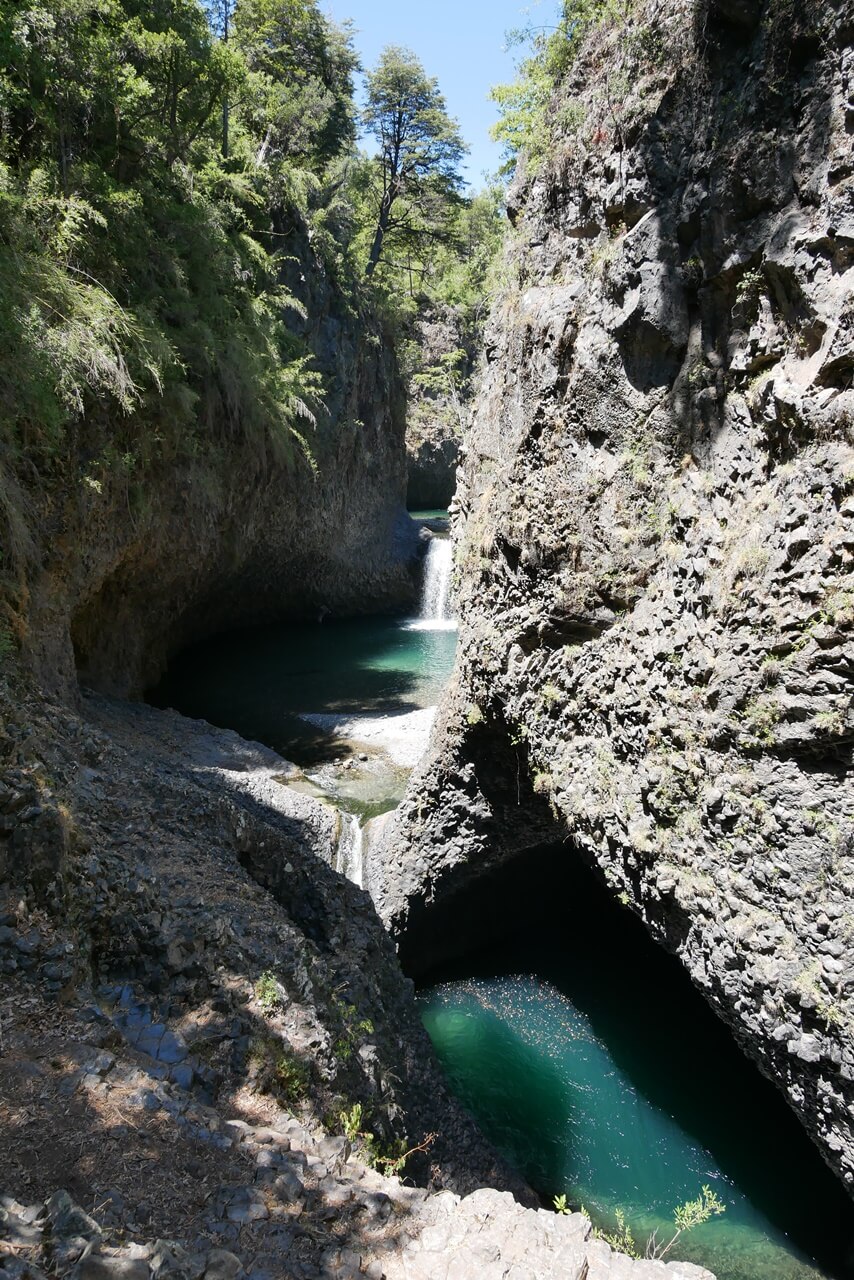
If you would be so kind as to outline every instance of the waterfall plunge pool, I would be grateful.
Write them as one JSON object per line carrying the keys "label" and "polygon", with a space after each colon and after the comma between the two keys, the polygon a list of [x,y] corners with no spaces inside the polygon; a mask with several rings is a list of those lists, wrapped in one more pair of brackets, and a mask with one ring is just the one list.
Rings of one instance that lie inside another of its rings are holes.
{"label": "waterfall plunge pool", "polygon": [[175,657],[159,685],[148,694],[149,701],[259,741],[302,768],[306,774],[305,789],[328,798],[363,821],[393,809],[401,800],[409,773],[426,744],[434,709],[451,672],[456,649],[456,630],[451,603],[452,546],[449,538],[433,536],[425,556],[423,593],[419,613],[413,617],[377,616],[312,623],[287,623],[250,628],[213,637]]}
{"label": "waterfall plunge pool", "polygon": [[483,881],[424,919],[422,929],[467,939],[478,948],[422,975],[421,1016],[455,1091],[505,1156],[549,1202],[564,1193],[573,1207],[582,1204],[601,1228],[614,1231],[617,1209],[623,1209],[641,1250],[652,1230],[665,1241],[674,1208],[709,1185],[726,1204],[726,1213],[680,1239],[671,1256],[705,1265],[722,1280],[846,1280],[854,1276],[854,1207],[775,1088],[746,1059],[675,960],[664,953],[635,918],[611,898],[567,846],[521,859],[488,885]]}
{"label": "waterfall plunge pool", "polygon": [[[185,652],[171,663],[165,678],[148,697],[156,706],[169,707],[261,742],[309,772],[324,777],[336,764],[348,764],[353,786],[341,793],[341,805],[366,818],[394,807],[401,798],[411,764],[380,760],[376,769],[358,770],[360,746],[332,728],[339,718],[398,717],[434,707],[453,667],[457,634],[452,630],[409,630],[409,619],[374,618],[267,626],[221,635]],[[363,787],[356,786],[358,773],[367,773]],[[317,716],[319,723],[302,717]]]}
{"label": "waterfall plunge pool", "polygon": [[[434,970],[421,997],[424,1021],[456,1090],[500,1148],[547,1200],[560,1193],[584,1205],[606,1229],[613,1226],[616,1207],[624,1208],[640,1242],[657,1226],[661,1236],[674,1207],[709,1182],[727,1203],[727,1213],[685,1239],[677,1254],[706,1264],[723,1280],[850,1280],[853,1207],[774,1088],[758,1076],[679,968],[654,945],[640,924],[613,903],[564,847],[557,858],[527,860],[514,887],[477,885],[478,903],[462,898],[453,920],[426,919],[423,927],[471,941],[477,925],[489,925],[478,951]],[[151,700],[259,740],[298,764],[346,811],[363,819],[395,807],[405,787],[409,767],[358,763],[359,747],[301,718],[305,714],[394,717],[424,711],[436,704],[453,665],[456,637],[451,628],[412,626],[425,619],[367,618],[318,624],[267,626],[216,637],[177,658]],[[360,823],[345,816],[337,866],[359,881],[363,855]]]}

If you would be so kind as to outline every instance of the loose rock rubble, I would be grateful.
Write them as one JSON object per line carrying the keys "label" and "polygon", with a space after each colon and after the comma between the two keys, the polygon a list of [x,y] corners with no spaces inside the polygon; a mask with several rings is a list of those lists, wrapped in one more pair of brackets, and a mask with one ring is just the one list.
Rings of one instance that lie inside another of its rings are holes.
{"label": "loose rock rubble", "polygon": [[[571,1280],[710,1280],[710,1273],[689,1264],[631,1263],[592,1238],[588,1219],[523,1208],[511,1194],[482,1189],[466,1197],[406,1185],[369,1167],[349,1139],[314,1128],[245,1088],[220,1093],[213,1105],[203,1069],[181,1036],[157,1023],[124,989],[107,995],[104,1013],[93,1007],[57,1014],[48,996],[19,976],[12,994],[19,1017],[3,1012],[8,1032],[0,1062],[0,1118],[8,1141],[4,1182],[16,1189],[0,1194],[0,1274],[12,1280],[39,1280],[50,1275],[69,1280],[294,1280],[371,1278],[375,1280],[545,1280],[559,1274]],[[46,1195],[54,1179],[67,1184]],[[23,1188],[45,1196],[33,1201]]]}

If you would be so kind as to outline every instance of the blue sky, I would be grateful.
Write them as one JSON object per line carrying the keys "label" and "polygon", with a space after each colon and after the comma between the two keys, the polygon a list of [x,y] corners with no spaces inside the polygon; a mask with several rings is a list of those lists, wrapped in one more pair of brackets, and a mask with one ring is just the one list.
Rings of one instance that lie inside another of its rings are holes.
{"label": "blue sky", "polygon": [[355,43],[364,66],[372,68],[386,44],[395,44],[410,48],[417,55],[429,75],[437,77],[451,115],[457,118],[470,151],[466,167],[467,180],[475,189],[483,185],[483,172],[495,172],[501,161],[500,148],[489,139],[489,128],[497,117],[495,106],[487,99],[491,85],[511,79],[520,50],[504,50],[506,30],[523,25],[529,17],[535,24],[552,22],[557,9],[556,0],[465,0],[328,0],[323,7],[337,23],[352,18],[356,29]]}

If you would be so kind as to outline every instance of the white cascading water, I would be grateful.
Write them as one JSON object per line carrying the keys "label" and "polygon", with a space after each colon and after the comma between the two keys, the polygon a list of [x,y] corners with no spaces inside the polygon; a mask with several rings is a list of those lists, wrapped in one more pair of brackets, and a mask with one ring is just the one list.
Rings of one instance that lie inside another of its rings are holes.
{"label": "white cascading water", "polygon": [[341,813],[342,823],[337,852],[335,869],[361,888],[363,884],[364,875],[363,830],[356,815]]}
{"label": "white cascading water", "polygon": [[454,630],[456,625],[451,603],[451,594],[453,563],[453,544],[450,538],[433,537],[430,541],[424,565],[424,577],[419,618],[410,625],[411,629],[426,630]]}

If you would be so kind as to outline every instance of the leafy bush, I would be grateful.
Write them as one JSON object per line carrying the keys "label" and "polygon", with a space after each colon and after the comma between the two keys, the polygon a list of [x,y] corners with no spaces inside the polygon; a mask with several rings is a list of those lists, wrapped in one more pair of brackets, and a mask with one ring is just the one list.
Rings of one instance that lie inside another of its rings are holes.
{"label": "leafy bush", "polygon": [[[657,1230],[651,1233],[642,1252],[635,1240],[624,1210],[618,1207],[615,1211],[615,1227],[611,1232],[594,1227],[594,1236],[606,1242],[616,1251],[632,1258],[662,1259],[669,1253],[682,1235],[724,1213],[727,1207],[708,1185],[704,1185],[697,1197],[676,1207],[673,1212],[673,1227],[668,1239],[662,1243],[658,1243]],[[556,1213],[566,1214],[571,1212],[566,1195],[554,1197],[553,1203]],[[589,1217],[586,1209],[582,1205],[579,1211]]]}
{"label": "leafy bush", "polygon": [[[199,0],[52,0],[42,9],[14,0],[0,12],[0,369],[0,439],[13,459],[25,453],[39,464],[67,458],[81,430],[90,456],[133,454],[139,465],[216,448],[217,438],[243,436],[260,452],[290,463],[309,454],[308,435],[322,406],[322,384],[288,318],[299,306],[281,285],[283,265],[295,245],[306,242],[323,193],[322,172],[353,140],[350,38],[323,18],[314,0],[253,0],[240,8],[239,41],[218,40]],[[285,124],[299,107],[303,126],[298,147]],[[315,113],[305,109],[307,100],[324,103]]]}
{"label": "leafy bush", "polygon": [[356,1102],[347,1110],[339,1113],[339,1119],[344,1135],[350,1142],[354,1142],[361,1135],[363,1120],[363,1108],[361,1103]]}
{"label": "leafy bush", "polygon": [[528,45],[532,53],[521,63],[518,76],[513,82],[495,87],[491,94],[502,116],[492,130],[494,138],[503,144],[505,151],[505,172],[512,173],[519,155],[524,152],[530,167],[535,171],[545,157],[554,127],[575,130],[583,118],[578,103],[554,101],[555,91],[570,69],[582,41],[590,29],[606,18],[623,15],[623,9],[618,0],[563,0],[561,16],[554,28],[529,26],[509,32],[510,44]]}
{"label": "leafy bush", "polygon": [[262,1011],[266,1014],[270,1015],[283,1006],[284,1002],[283,990],[275,974],[270,971],[265,971],[259,978],[255,985],[255,994]]}

